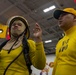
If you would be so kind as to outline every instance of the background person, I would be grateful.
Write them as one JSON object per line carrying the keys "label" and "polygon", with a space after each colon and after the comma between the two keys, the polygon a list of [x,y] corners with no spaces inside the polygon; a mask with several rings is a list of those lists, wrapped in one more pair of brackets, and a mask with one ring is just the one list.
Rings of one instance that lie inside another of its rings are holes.
{"label": "background person", "polygon": [[60,39],[56,46],[56,58],[54,63],[53,74],[51,75],[76,75],[76,10],[72,8],[65,8],[64,10],[60,10],[59,8],[59,10],[55,10],[54,13],[54,18],[55,18],[58,20],[58,24],[60,28],[64,31],[65,35],[61,40]]}

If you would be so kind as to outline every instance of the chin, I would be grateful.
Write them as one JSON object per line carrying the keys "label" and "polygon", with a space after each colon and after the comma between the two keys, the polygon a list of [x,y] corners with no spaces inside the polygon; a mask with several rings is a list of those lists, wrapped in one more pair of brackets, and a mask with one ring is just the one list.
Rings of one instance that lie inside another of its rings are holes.
{"label": "chin", "polygon": [[21,34],[15,33],[11,34],[16,37],[20,35]]}
{"label": "chin", "polygon": [[59,24],[59,27],[64,27],[64,25],[63,24]]}

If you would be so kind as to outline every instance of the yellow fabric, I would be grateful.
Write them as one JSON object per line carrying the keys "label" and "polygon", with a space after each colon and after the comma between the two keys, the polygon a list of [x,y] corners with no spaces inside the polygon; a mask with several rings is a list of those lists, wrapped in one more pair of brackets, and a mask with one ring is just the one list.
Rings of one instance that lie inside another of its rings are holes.
{"label": "yellow fabric", "polygon": [[2,31],[4,32],[0,33],[0,38],[6,38],[6,36],[7,26],[5,25],[0,24],[0,29],[4,30]]}
{"label": "yellow fabric", "polygon": [[[42,41],[41,43],[36,43],[31,40],[28,40],[29,46],[29,53],[32,63],[35,67],[39,69],[43,69],[45,67],[46,61],[44,50]],[[24,59],[23,53],[18,57],[19,58],[15,60],[17,61],[14,61],[8,69],[6,73],[6,75],[29,75],[28,69],[27,68],[26,63]],[[22,50],[22,44],[21,46],[11,51],[9,55],[7,50],[2,50],[0,53],[0,75],[3,75],[3,73],[8,64],[15,58],[17,57]]]}
{"label": "yellow fabric", "polygon": [[65,36],[59,41],[56,47],[56,58],[54,64],[53,74],[51,75],[76,75],[76,26],[74,26],[65,32]]}

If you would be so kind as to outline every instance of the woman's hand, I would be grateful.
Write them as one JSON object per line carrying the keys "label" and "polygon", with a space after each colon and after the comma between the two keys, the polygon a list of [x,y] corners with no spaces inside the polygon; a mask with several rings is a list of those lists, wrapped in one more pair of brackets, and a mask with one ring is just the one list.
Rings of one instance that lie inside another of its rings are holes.
{"label": "woman's hand", "polygon": [[33,35],[35,39],[36,42],[41,42],[42,40],[42,30],[39,24],[37,22],[33,30]]}

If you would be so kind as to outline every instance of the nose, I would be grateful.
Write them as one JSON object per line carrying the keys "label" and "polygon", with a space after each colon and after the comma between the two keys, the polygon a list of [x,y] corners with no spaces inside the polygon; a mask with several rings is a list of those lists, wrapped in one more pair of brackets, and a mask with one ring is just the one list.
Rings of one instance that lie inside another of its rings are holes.
{"label": "nose", "polygon": [[62,15],[60,15],[58,19],[59,20],[63,19],[62,18]]}
{"label": "nose", "polygon": [[18,24],[15,24],[15,26],[18,26]]}
{"label": "nose", "polygon": [[14,26],[18,26],[18,24],[16,23],[14,24],[12,25]]}

